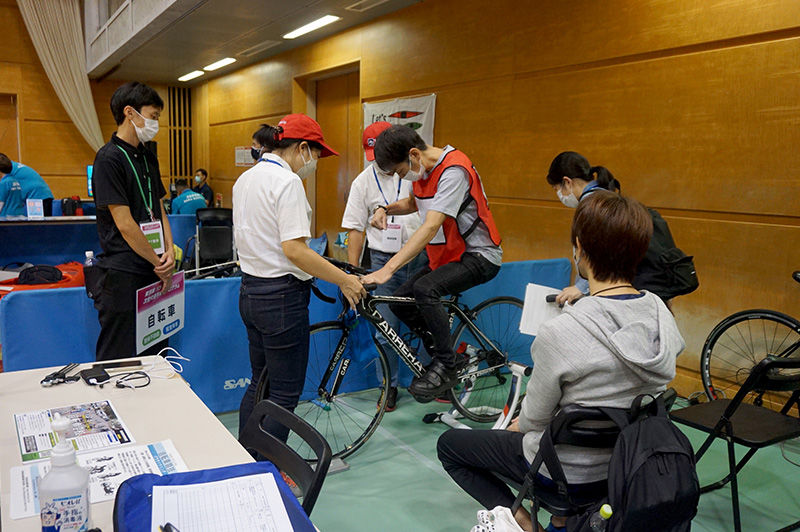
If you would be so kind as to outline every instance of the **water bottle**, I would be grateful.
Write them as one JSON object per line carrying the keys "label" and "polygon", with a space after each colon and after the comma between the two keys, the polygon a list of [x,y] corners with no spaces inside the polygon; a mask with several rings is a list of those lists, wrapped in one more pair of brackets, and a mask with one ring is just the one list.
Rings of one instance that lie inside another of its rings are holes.
{"label": "water bottle", "polygon": [[603,504],[600,509],[591,516],[589,522],[590,529],[594,532],[605,532],[607,529],[609,520],[613,513],[611,506],[608,504]]}
{"label": "water bottle", "polygon": [[85,255],[84,267],[96,266],[98,263],[93,251],[87,251],[86,250]]}

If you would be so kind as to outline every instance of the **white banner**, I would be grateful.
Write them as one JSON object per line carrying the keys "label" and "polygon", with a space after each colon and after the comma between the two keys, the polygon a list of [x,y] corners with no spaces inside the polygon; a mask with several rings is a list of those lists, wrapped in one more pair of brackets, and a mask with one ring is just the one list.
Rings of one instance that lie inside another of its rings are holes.
{"label": "white banner", "polygon": [[179,272],[173,275],[172,284],[166,294],[161,293],[162,282],[160,280],[137,291],[137,312],[136,335],[137,354],[141,353],[151,344],[156,343],[173,335],[184,327],[184,305],[185,301],[184,280],[184,272]]}
{"label": "white banner", "polygon": [[[375,122],[384,121],[394,124],[401,124],[413,128],[427,144],[433,145],[433,140],[436,94],[410,98],[400,98],[389,101],[363,104],[364,128]],[[365,167],[369,164],[365,158]]]}

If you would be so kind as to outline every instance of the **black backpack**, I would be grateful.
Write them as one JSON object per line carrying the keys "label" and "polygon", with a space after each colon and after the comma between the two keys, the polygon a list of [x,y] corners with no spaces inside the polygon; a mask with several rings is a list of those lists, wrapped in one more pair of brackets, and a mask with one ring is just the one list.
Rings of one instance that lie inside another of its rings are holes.
{"label": "black backpack", "polygon": [[664,301],[693,292],[700,286],[692,256],[688,256],[676,246],[667,223],[659,213],[653,209],[648,208],[653,222],[653,232],[650,244],[645,256],[637,267],[633,283],[637,288],[647,290],[661,297]]}
{"label": "black backpack", "polygon": [[62,216],[75,216],[78,208],[81,206],[81,202],[74,198],[64,198],[61,200],[62,210]]}
{"label": "black backpack", "polygon": [[[700,490],[695,468],[694,452],[688,438],[670,421],[665,408],[663,399],[660,395],[651,403],[648,416],[629,423],[627,414],[620,410],[601,408],[621,429],[609,463],[608,498],[580,515],[568,519],[567,530],[571,532],[590,532],[589,519],[606,502],[611,505],[613,514],[608,524],[607,532],[688,532],[691,527],[691,521],[697,512]],[[643,399],[650,396],[642,395],[634,400],[632,411],[637,411]]]}

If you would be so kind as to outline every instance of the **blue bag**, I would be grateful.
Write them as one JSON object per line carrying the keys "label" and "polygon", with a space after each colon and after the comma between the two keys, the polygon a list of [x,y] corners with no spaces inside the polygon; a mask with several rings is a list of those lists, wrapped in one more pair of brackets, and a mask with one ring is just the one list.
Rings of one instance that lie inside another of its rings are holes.
{"label": "blue bag", "polygon": [[122,483],[117,490],[113,513],[114,532],[150,532],[152,528],[151,518],[152,514],[152,493],[154,485],[180,485],[204,483],[257,474],[271,473],[275,476],[289,518],[296,532],[315,532],[315,529],[296,498],[286,484],[282,482],[280,473],[271,462],[264,461],[204,470],[178,473],[162,476],[154,474],[144,474],[130,478]]}
{"label": "blue bag", "polygon": [[345,354],[353,360],[360,362],[368,362],[373,359],[379,357],[373,341],[373,329],[367,321],[352,310],[348,310],[344,317],[344,322],[350,331],[347,342]]}

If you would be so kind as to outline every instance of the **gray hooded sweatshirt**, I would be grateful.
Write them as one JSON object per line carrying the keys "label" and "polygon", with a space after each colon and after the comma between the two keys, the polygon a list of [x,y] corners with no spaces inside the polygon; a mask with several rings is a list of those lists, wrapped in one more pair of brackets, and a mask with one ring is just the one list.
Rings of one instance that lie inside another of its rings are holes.
{"label": "gray hooded sweatshirt", "polygon": [[[542,325],[531,349],[534,365],[519,419],[519,430],[524,433],[524,452],[529,464],[537,453],[541,435],[556,414],[566,405],[628,407],[637,395],[663,392],[675,375],[676,357],[686,347],[672,315],[660,298],[645,291],[643,296],[633,299],[617,299],[602,297],[584,297],[572,306],[566,306],[562,314]],[[557,451],[569,483],[587,483],[607,479],[611,450],[581,448],[572,446],[558,446]],[[544,467],[540,473],[550,476]]]}

